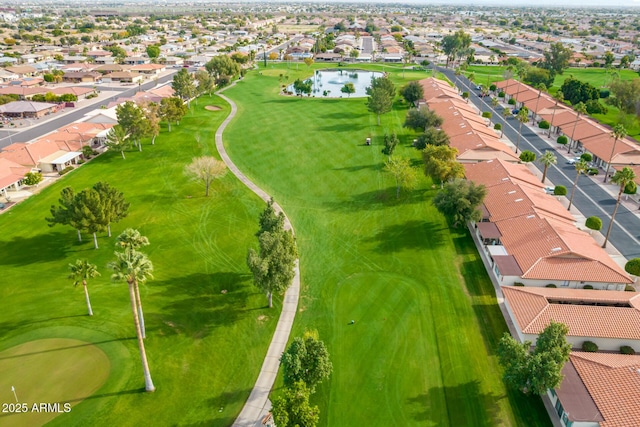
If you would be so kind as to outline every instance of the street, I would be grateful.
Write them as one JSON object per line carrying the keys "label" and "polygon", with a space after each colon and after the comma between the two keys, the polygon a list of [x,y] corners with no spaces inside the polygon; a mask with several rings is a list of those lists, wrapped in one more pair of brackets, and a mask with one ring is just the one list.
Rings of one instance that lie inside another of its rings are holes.
{"label": "street", "polygon": [[[609,193],[593,180],[583,174],[579,178],[573,202],[576,207],[585,217],[596,216],[602,219],[603,225],[602,233],[606,233],[616,201]],[[552,151],[558,158],[557,165],[549,166],[546,177],[556,185],[564,185],[570,195],[575,177],[575,168],[571,165],[566,164],[564,153],[560,154],[556,147],[555,140],[543,139],[524,124],[519,146],[521,150],[528,150],[534,152],[538,158],[546,151]],[[640,217],[621,204],[617,212],[609,240],[618,251],[628,259],[640,257]],[[494,108],[490,103],[490,97],[480,98],[475,88],[475,84],[471,82],[464,76],[455,76],[454,70],[440,69],[452,82],[457,82],[462,89],[469,92],[471,102],[482,111],[491,111],[493,115],[492,119],[493,123],[501,123],[506,137],[512,141],[516,141],[518,133],[518,122],[513,118],[509,120],[504,120],[502,113],[503,108],[499,106]],[[534,162],[535,167],[542,171],[543,166],[537,162]],[[601,180],[604,174],[600,174],[596,179]]]}

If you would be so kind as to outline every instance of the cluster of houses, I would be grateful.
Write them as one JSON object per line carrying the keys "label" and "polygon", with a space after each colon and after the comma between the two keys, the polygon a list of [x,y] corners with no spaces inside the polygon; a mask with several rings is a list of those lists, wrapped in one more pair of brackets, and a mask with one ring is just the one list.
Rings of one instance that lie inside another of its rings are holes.
{"label": "cluster of houses", "polygon": [[636,176],[640,176],[640,146],[632,139],[628,137],[617,140],[612,136],[611,129],[584,115],[579,114],[571,108],[553,98],[548,94],[513,79],[496,82],[497,89],[505,93],[505,100],[514,99],[516,108],[527,107],[534,121],[546,121],[551,125],[550,132],[552,136],[565,135],[568,140],[568,146],[573,148],[577,153],[589,152],[593,158],[593,166],[606,169],[608,163],[612,174],[616,168],[629,167],[634,170]]}
{"label": "cluster of houses", "polygon": [[69,167],[74,167],[87,160],[88,153],[102,150],[110,129],[118,123],[115,107],[127,101],[131,101],[141,104],[148,102],[160,103],[163,98],[173,96],[174,91],[168,84],[160,87],[143,92],[139,92],[129,98],[119,98],[108,105],[106,109],[96,109],[87,114],[81,120],[62,127],[48,134],[28,142],[16,142],[7,146],[0,151],[0,194],[6,197],[22,188],[25,175],[31,171],[37,171],[44,174],[51,173],[58,173]]}
{"label": "cluster of houses", "polygon": [[[573,217],[554,196],[546,194],[544,186],[526,165],[518,163],[517,158],[466,102],[445,82],[430,78],[420,81],[424,89],[424,99],[419,101],[445,119],[441,128],[450,134],[451,145],[459,150],[458,159],[464,166],[466,178],[488,188],[482,207],[482,220],[471,225],[475,239],[489,273],[500,288],[497,293],[503,295],[505,308],[519,340],[535,342],[537,337],[551,321],[564,323],[568,328],[567,340],[577,351],[586,340],[596,343],[599,352],[573,351],[563,370],[564,380],[558,388],[547,392],[563,427],[619,426],[637,425],[640,415],[640,356],[620,353],[623,346],[640,352],[640,295],[630,286],[634,281],[588,233],[577,228]],[[531,109],[543,119],[555,103],[541,102],[538,109]],[[529,106],[538,99],[520,97],[520,103]],[[554,128],[562,129],[562,125],[555,121]],[[577,139],[586,148],[585,139]],[[602,154],[599,159],[610,159]]]}

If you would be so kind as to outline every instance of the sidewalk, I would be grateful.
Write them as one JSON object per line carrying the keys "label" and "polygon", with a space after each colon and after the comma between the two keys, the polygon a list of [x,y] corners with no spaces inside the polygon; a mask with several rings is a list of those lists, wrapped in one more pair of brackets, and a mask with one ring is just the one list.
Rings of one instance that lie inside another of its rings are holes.
{"label": "sidewalk", "polygon": [[[297,308],[300,290],[300,274],[298,262],[296,260],[295,274],[292,284],[286,292],[284,297],[282,311],[258,377],[247,401],[234,423],[232,427],[262,427],[261,419],[270,411],[271,405],[268,397],[276,378],[279,366],[279,360],[286,347],[293,324]],[[215,135],[216,147],[222,159],[236,177],[244,184],[266,202],[270,200],[270,196],[247,178],[230,159],[224,147],[222,136],[226,127],[234,117],[237,111],[237,106],[233,101],[220,93],[224,88],[216,94],[230,104],[231,112],[218,129]],[[294,232],[293,228],[285,213],[285,229],[289,229]],[[284,212],[278,204],[274,203],[275,212]]]}

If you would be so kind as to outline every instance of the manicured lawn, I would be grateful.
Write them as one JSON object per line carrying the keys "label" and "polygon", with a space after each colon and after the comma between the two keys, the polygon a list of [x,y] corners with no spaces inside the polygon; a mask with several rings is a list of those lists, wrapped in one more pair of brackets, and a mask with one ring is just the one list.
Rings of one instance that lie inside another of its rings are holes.
{"label": "manicured lawn", "polygon": [[[212,197],[204,198],[204,188],[187,180],[183,173],[184,166],[196,155],[215,154],[213,133],[230,108],[217,97],[206,98],[192,104],[192,112],[168,133],[165,128],[152,147],[146,140],[142,152],[127,152],[125,161],[116,154],[107,153],[68,175],[64,179],[0,216],[2,283],[0,287],[0,352],[22,345],[32,345],[42,339],[73,339],[94,344],[108,356],[111,369],[106,383],[94,393],[82,393],[71,413],[58,416],[49,424],[56,426],[99,426],[146,425],[150,422],[163,425],[200,425],[229,426],[239,412],[255,382],[279,314],[279,306],[267,310],[265,297],[254,289],[245,261],[247,248],[255,243],[258,215],[265,205],[230,174],[212,186]],[[129,217],[113,227],[113,238],[99,233],[99,249],[95,251],[89,235],[85,235],[82,243],[77,242],[75,231],[69,227],[48,227],[44,219],[65,185],[81,191],[99,180],[104,180],[122,191],[131,205]],[[154,278],[141,288],[147,331],[146,347],[150,368],[157,391],[151,394],[143,393],[144,384],[126,284],[112,284],[106,265],[113,257],[115,237],[126,227],[139,228],[152,244],[144,249],[155,266]],[[79,258],[86,258],[98,266],[102,276],[88,282],[95,316],[88,317],[81,287],[75,288],[67,278],[67,265]],[[79,366],[68,373],[71,382],[59,383],[59,393],[46,394],[47,399],[65,399],[73,395],[71,388],[82,386],[85,379]],[[56,378],[55,367],[20,357],[24,367],[47,383]],[[19,383],[7,384],[1,376],[4,388],[15,385],[18,393],[28,393]],[[206,104],[220,105],[223,110],[215,112],[203,110]]]}
{"label": "manicured lawn", "polygon": [[[305,329],[317,329],[331,354],[335,371],[329,381],[321,385],[313,399],[320,407],[322,426],[389,425],[474,426],[541,426],[550,423],[541,402],[505,389],[494,350],[501,335],[507,330],[485,270],[466,230],[452,230],[430,202],[436,190],[425,177],[415,191],[396,200],[392,179],[383,172],[382,138],[385,132],[397,132],[401,141],[396,153],[420,163],[418,153],[410,146],[415,134],[402,127],[407,107],[399,101],[392,112],[383,116],[381,126],[376,126],[376,117],[365,110],[364,99],[320,99],[278,96],[279,74],[288,74],[288,82],[309,76],[312,71],[302,67],[297,71],[270,65],[262,74],[252,73],[225,93],[238,103],[238,116],[225,133],[225,143],[233,161],[284,207],[296,230],[301,262],[302,292],[293,335],[301,335]],[[426,72],[406,72],[404,80],[398,67],[384,67],[398,85],[426,76]],[[364,146],[365,137],[372,137],[372,147]]]}

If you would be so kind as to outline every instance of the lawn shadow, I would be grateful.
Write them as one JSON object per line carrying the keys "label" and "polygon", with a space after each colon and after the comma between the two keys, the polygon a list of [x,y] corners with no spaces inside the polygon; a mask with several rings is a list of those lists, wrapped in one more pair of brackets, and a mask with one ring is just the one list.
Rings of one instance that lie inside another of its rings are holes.
{"label": "lawn shadow", "polygon": [[472,307],[477,320],[478,325],[487,353],[492,356],[496,355],[497,349],[497,345],[504,333],[508,331],[502,312],[499,307],[497,301],[493,300],[495,302],[489,303],[482,303],[476,302],[472,303]]}
{"label": "lawn shadow", "polygon": [[387,253],[396,252],[409,249],[411,250],[432,249],[442,245],[444,241],[442,232],[446,231],[441,224],[429,221],[413,220],[402,224],[391,225],[386,227],[380,231],[374,236],[365,241],[370,242],[377,243],[376,251],[383,253]]}
{"label": "lawn shadow", "polygon": [[0,246],[5,247],[7,249],[0,257],[0,265],[9,265],[24,266],[32,264],[55,261],[67,258],[67,254],[72,251],[78,252],[90,249],[93,250],[93,246],[79,247],[87,244],[87,238],[92,239],[92,237],[87,235],[83,235],[83,242],[78,241],[76,231],[67,230],[66,232],[56,231],[29,237],[14,236],[10,241],[0,241]]}
{"label": "lawn shadow", "polygon": [[[333,170],[338,171],[357,172],[363,170],[380,171],[384,168],[384,164],[380,163],[376,163],[378,164],[364,165],[354,166],[338,168],[333,168]],[[364,146],[366,144],[360,144],[360,145]]]}
{"label": "lawn shadow", "polygon": [[90,399],[97,399],[132,394],[140,394],[146,392],[145,388],[141,388],[137,389],[134,389],[108,393],[96,394],[84,397],[64,401],[69,403],[73,402],[77,402]]}
{"label": "lawn shadow", "polygon": [[232,272],[219,272],[211,274],[198,273],[183,277],[171,279],[164,282],[154,282],[154,287],[165,289],[159,297],[171,302],[163,307],[159,313],[145,313],[148,330],[157,331],[160,336],[169,336],[177,334],[185,334],[198,339],[208,336],[213,329],[223,326],[230,326],[236,322],[250,315],[252,311],[264,309],[266,306],[254,307],[249,307],[247,301],[255,292],[250,287],[245,285],[251,280],[251,275]]}
{"label": "lawn shadow", "polygon": [[25,326],[35,325],[41,323],[50,322],[56,320],[79,317],[89,317],[87,313],[83,314],[79,314],[75,315],[63,316],[48,318],[40,320],[28,320],[9,322],[11,321],[0,322],[0,336],[6,336],[10,332],[14,331],[19,328]]}
{"label": "lawn shadow", "polygon": [[345,112],[336,112],[334,113],[329,113],[321,116],[322,119],[331,120],[355,120],[369,115],[363,113]]}
{"label": "lawn shadow", "polygon": [[[507,396],[498,396],[491,393],[483,393],[480,389],[480,382],[477,380],[454,386],[436,387],[429,389],[427,393],[407,399],[407,403],[411,406],[411,415],[416,421],[433,425],[440,425],[444,424],[464,426],[464,425],[489,426],[502,425],[501,412],[499,401]],[[438,404],[438,410],[433,410],[431,406]],[[434,415],[446,416],[445,421]],[[446,415],[444,413],[442,406],[446,407]]]}
{"label": "lawn shadow", "polygon": [[237,389],[230,392],[222,392],[211,398],[205,400],[204,404],[207,409],[207,413],[214,414],[214,417],[208,420],[189,424],[180,424],[180,426],[198,427],[213,426],[231,426],[237,417],[228,415],[228,408],[231,407],[241,406],[247,399],[251,391],[252,390],[241,390]]}
{"label": "lawn shadow", "polygon": [[346,123],[339,123],[341,124],[336,124],[317,127],[317,131],[324,132],[345,132],[360,131],[369,127],[362,124]]}
{"label": "lawn shadow", "polygon": [[81,344],[51,349],[34,352],[27,353],[23,353],[11,356],[4,357],[0,357],[0,360],[4,360],[13,359],[40,354],[48,353],[58,351],[89,346],[96,345],[104,344],[112,342],[131,340],[135,340],[135,337],[128,337],[124,338],[120,338],[108,340],[93,342],[88,342]]}
{"label": "lawn shadow", "polygon": [[[409,192],[401,190],[399,198],[396,198],[396,186],[384,189],[376,190],[353,195],[349,200],[333,201],[327,203],[328,207],[335,211],[343,211],[352,212],[355,210],[376,210],[406,204],[422,203],[426,198],[427,190],[414,190]],[[345,171],[351,168],[344,168]],[[373,164],[371,168],[376,167]]]}

